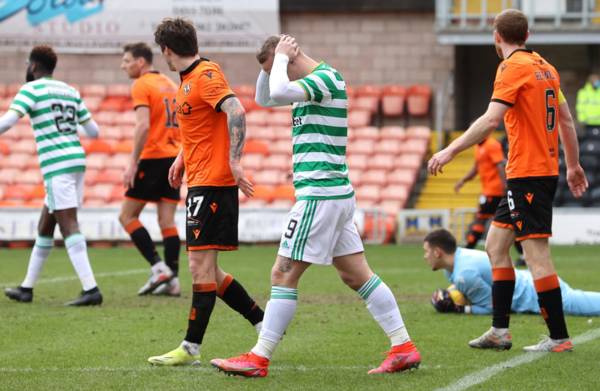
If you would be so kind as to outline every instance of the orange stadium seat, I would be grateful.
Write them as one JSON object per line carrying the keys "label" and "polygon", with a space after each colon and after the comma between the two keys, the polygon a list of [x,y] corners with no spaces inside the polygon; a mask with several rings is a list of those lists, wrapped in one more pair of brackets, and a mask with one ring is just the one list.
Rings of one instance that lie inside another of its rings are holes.
{"label": "orange stadium seat", "polygon": [[131,95],[131,86],[128,84],[112,84],[107,87],[107,96],[112,97],[125,97],[129,99]]}
{"label": "orange stadium seat", "polygon": [[381,189],[381,199],[384,200],[404,201],[408,199],[409,193],[407,186],[401,185],[390,185]]}
{"label": "orange stadium seat", "polygon": [[110,202],[121,202],[125,197],[125,191],[126,191],[123,185],[121,185],[115,184],[112,188],[112,189],[110,193],[110,199],[109,197]]}
{"label": "orange stadium seat", "polygon": [[377,169],[371,169],[364,172],[361,178],[361,185],[375,185],[380,187],[387,184],[387,176],[385,170]]}
{"label": "orange stadium seat", "polygon": [[84,198],[85,202],[92,199],[99,200],[104,202],[108,202],[110,198],[113,186],[114,185],[108,184],[98,184],[93,186],[89,186],[84,189]]}
{"label": "orange stadium seat", "polygon": [[381,140],[375,145],[375,149],[376,153],[387,154],[399,154],[402,149],[402,145],[400,141],[392,139],[388,139],[386,140]]}
{"label": "orange stadium seat", "polygon": [[129,139],[125,139],[116,143],[114,147],[114,152],[117,153],[131,153],[133,150],[133,141]]}
{"label": "orange stadium seat", "polygon": [[379,208],[389,215],[393,218],[394,218],[398,215],[399,211],[403,209],[406,203],[405,199],[401,201],[389,200],[385,200],[379,203]]}
{"label": "orange stadium seat", "polygon": [[119,125],[130,126],[134,126],[136,121],[136,113],[132,110],[131,110],[119,113],[116,114],[115,124]]}
{"label": "orange stadium seat", "polygon": [[246,114],[246,122],[249,127],[252,126],[265,126],[267,123],[270,112],[266,110],[255,110]]}
{"label": "orange stadium seat", "polygon": [[109,111],[122,112],[133,109],[133,105],[131,101],[128,97],[116,96],[112,96],[104,99],[99,106],[99,110],[104,111]]}
{"label": "orange stadium seat", "polygon": [[360,86],[355,89],[355,95],[358,96],[371,96],[380,97],[382,93],[382,89],[381,87],[377,85],[366,84]]}
{"label": "orange stadium seat", "polygon": [[117,119],[120,114],[119,112],[113,111],[100,111],[92,115],[94,119],[101,127],[101,131],[102,130],[102,126],[111,125],[111,126],[116,124]]}
{"label": "orange stadium seat", "polygon": [[396,168],[405,168],[410,169],[417,170],[421,167],[422,163],[422,155],[418,154],[410,154],[406,153],[408,154],[403,154],[399,156],[394,160],[394,164]]}
{"label": "orange stadium seat", "polygon": [[389,172],[387,176],[387,182],[390,184],[400,184],[409,186],[412,186],[415,181],[417,172],[413,169],[399,168],[393,171]]}
{"label": "orange stadium seat", "polygon": [[43,183],[43,181],[41,173],[39,169],[28,169],[28,170],[21,172],[18,177],[14,179],[18,182],[16,183],[27,184],[38,184]]}
{"label": "orange stadium seat", "polygon": [[7,155],[11,153],[8,142],[0,140],[0,154]]}
{"label": "orange stadium seat", "polygon": [[12,83],[7,86],[6,91],[7,95],[6,96],[12,99],[19,91],[22,86],[22,84],[20,83]]}
{"label": "orange stadium seat", "polygon": [[2,140],[10,144],[9,145],[16,141],[21,139],[26,133],[32,133],[32,131],[26,127],[22,123],[18,123],[9,130],[1,135],[1,140]]}
{"label": "orange stadium seat", "polygon": [[107,92],[107,89],[105,85],[99,84],[88,84],[86,85],[82,85],[80,90],[82,95],[85,97],[102,97],[106,96]]}
{"label": "orange stadium seat", "polygon": [[265,207],[268,203],[267,201],[261,199],[251,198],[243,202],[243,207],[249,209],[261,209]]}
{"label": "orange stadium seat", "polygon": [[285,173],[279,170],[275,170],[271,169],[272,170],[262,170],[255,173],[253,177],[254,183],[258,185],[269,185],[273,186],[278,185],[285,182]]}
{"label": "orange stadium seat", "polygon": [[372,113],[366,110],[350,110],[348,114],[348,127],[357,127],[366,126],[370,125]]}
{"label": "orange stadium seat", "polygon": [[[260,200],[268,203],[269,202],[274,198],[274,188],[271,186],[259,185],[255,185],[254,190],[254,197],[256,200]],[[248,202],[251,201],[250,199]]]}
{"label": "orange stadium seat", "polygon": [[410,139],[402,144],[402,152],[407,153],[411,153],[423,155],[425,154],[429,146],[428,140],[424,139]]}
{"label": "orange stadium seat", "polygon": [[408,112],[411,116],[425,116],[429,114],[430,102],[432,93],[431,88],[427,85],[414,85],[409,88],[407,100]]}
{"label": "orange stadium seat", "polygon": [[281,184],[274,189],[273,194],[273,198],[277,200],[286,200],[295,201],[295,190],[292,184]]}
{"label": "orange stadium seat", "polygon": [[252,139],[256,139],[265,141],[266,140],[271,140],[275,138],[272,134],[272,129],[264,125],[259,125],[253,124],[255,125],[247,125],[247,131],[246,136],[247,140]]}
{"label": "orange stadium seat", "polygon": [[104,167],[107,168],[112,168],[117,169],[121,171],[125,170],[131,159],[131,155],[128,153],[118,153],[114,155],[109,159],[105,163]]}
{"label": "orange stadium seat", "polygon": [[349,181],[350,179],[352,185],[356,187],[356,186],[360,186],[362,183],[362,179],[363,171],[359,169],[349,169],[348,173]]}
{"label": "orange stadium seat", "polygon": [[291,110],[284,110],[286,111],[278,110],[273,110],[266,118],[266,123],[271,126],[291,126]]}
{"label": "orange stadium seat", "polygon": [[22,171],[18,169],[12,168],[4,168],[0,169],[0,184],[10,184],[15,183],[16,179],[20,175]]}
{"label": "orange stadium seat", "polygon": [[431,131],[428,127],[422,126],[411,126],[406,130],[406,134],[407,138],[418,139],[422,139],[429,140],[431,135]]}
{"label": "orange stadium seat", "polygon": [[97,176],[101,173],[101,171],[97,169],[87,167],[85,173],[84,182],[86,186],[96,184],[97,180]]}
{"label": "orange stadium seat", "polygon": [[28,166],[30,160],[32,160],[30,154],[18,153],[12,153],[5,158],[0,161],[1,167],[4,168],[11,168],[18,169],[22,170]]}
{"label": "orange stadium seat", "polygon": [[356,196],[358,201],[367,201],[378,202],[380,199],[380,190],[379,186],[371,185],[361,185],[356,191]]}
{"label": "orange stadium seat", "polygon": [[85,141],[84,147],[85,151],[90,154],[93,153],[97,153],[112,154],[114,151],[113,143],[107,140],[97,139],[93,139]]}
{"label": "orange stadium seat", "polygon": [[102,98],[98,97],[87,97],[83,99],[87,109],[93,113],[96,113],[99,109],[100,106],[102,102]]}
{"label": "orange stadium seat", "polygon": [[391,139],[403,141],[406,137],[406,133],[404,128],[400,126],[385,126],[381,128],[380,132],[380,136],[382,140],[393,140]]}
{"label": "orange stadium seat", "polygon": [[270,152],[274,154],[284,155],[288,157],[288,159],[291,159],[292,151],[293,153],[292,147],[293,149],[292,144],[290,141],[286,140],[278,140],[280,141],[271,142],[269,148]]}
{"label": "orange stadium seat", "polygon": [[393,154],[385,154],[375,153],[367,162],[367,167],[371,169],[393,170],[394,166],[394,158],[397,156]]}
{"label": "orange stadium seat", "polygon": [[86,157],[86,167],[90,169],[100,170],[104,168],[105,164],[109,158],[109,154],[99,153],[92,153],[87,156]]}
{"label": "orange stadium seat", "polygon": [[[292,161],[291,157],[287,154],[273,154],[264,159],[262,165],[263,169],[270,169],[282,171],[291,171],[292,167]],[[273,150],[270,152],[274,152]]]}
{"label": "orange stadium seat", "polygon": [[404,110],[406,99],[407,91],[404,87],[397,85],[390,85],[383,88],[382,107],[382,111],[384,116],[392,117],[396,117],[404,115]]}
{"label": "orange stadium seat", "polygon": [[237,96],[237,97],[242,105],[246,111],[246,112],[250,112],[260,108],[258,104],[255,101],[254,97],[246,96]]}
{"label": "orange stadium seat", "polygon": [[289,124],[286,126],[282,126],[270,127],[270,131],[271,131],[276,140],[289,142],[288,143],[290,144],[290,148],[291,150],[292,134],[292,130],[290,125]]}
{"label": "orange stadium seat", "polygon": [[252,170],[260,170],[262,166],[262,164],[264,157],[262,154],[250,153],[245,153],[242,157],[242,165],[245,169]]}
{"label": "orange stadium seat", "polygon": [[351,154],[347,157],[347,161],[348,167],[352,170],[356,169],[357,170],[362,170],[366,169],[368,156],[364,154],[353,154],[355,153]]}
{"label": "orange stadium seat", "polygon": [[2,184],[0,184],[0,206],[2,206],[1,201],[2,201],[4,196],[5,186]]}
{"label": "orange stadium seat", "polygon": [[98,184],[108,183],[111,184],[123,184],[123,175],[124,171],[120,169],[114,168],[108,168],[103,170],[98,173],[95,179],[95,183]]}
{"label": "orange stadium seat", "polygon": [[255,89],[254,85],[248,84],[244,84],[240,85],[234,86],[231,88],[238,98],[241,96],[245,96],[249,97],[254,98],[255,94]]}
{"label": "orange stadium seat", "polygon": [[36,184],[31,191],[30,196],[31,194],[31,199],[42,200],[44,199],[46,194],[44,185],[42,184]]}
{"label": "orange stadium seat", "polygon": [[269,148],[268,144],[262,141],[256,140],[251,139],[246,142],[244,146],[243,153],[257,153],[265,155],[269,155]]}
{"label": "orange stadium seat", "polygon": [[113,126],[104,126],[101,130],[100,129],[101,133],[100,135],[102,139],[119,140],[123,139],[122,129],[121,127]]}
{"label": "orange stadium seat", "polygon": [[348,144],[347,149],[349,155],[358,154],[366,155],[370,155],[373,153],[375,144],[373,140],[363,139],[364,140],[354,139],[356,140]]}
{"label": "orange stadium seat", "polygon": [[275,199],[269,204],[268,205],[269,208],[273,208],[289,210],[293,207],[294,203],[294,201],[285,199]]}
{"label": "orange stadium seat", "polygon": [[10,185],[5,187],[4,195],[3,199],[6,201],[10,201],[25,202],[32,200],[32,195],[35,185],[16,184],[14,185]]}
{"label": "orange stadium seat", "polygon": [[366,140],[364,139],[373,140],[378,140],[380,136],[380,132],[378,128],[373,126],[361,126],[363,127],[352,128],[352,140]]}
{"label": "orange stadium seat", "polygon": [[349,108],[351,112],[357,110],[364,110],[370,113],[370,114],[374,114],[378,112],[379,108],[379,103],[380,99],[379,96],[356,96],[349,100]]}

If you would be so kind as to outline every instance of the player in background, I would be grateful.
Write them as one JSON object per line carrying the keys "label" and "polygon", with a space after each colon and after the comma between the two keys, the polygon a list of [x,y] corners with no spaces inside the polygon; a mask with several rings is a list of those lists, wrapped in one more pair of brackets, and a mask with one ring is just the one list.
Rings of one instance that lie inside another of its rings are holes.
{"label": "player in background", "polygon": [[[438,312],[453,312],[479,314],[492,314],[492,270],[487,254],[483,251],[457,247],[456,240],[450,232],[444,229],[431,231],[423,240],[424,258],[434,271],[442,269],[450,282],[465,296],[469,303],[465,305],[456,304],[450,297],[444,297],[436,300],[432,303]],[[567,283],[560,279],[563,309],[566,314],[580,316],[600,316],[600,292],[584,291],[571,288]],[[532,275],[529,270],[515,270],[515,288],[512,301],[511,311],[517,313],[540,313],[540,309]]]}
{"label": "player in background", "polygon": [[[177,87],[173,81],[166,76],[153,69],[153,54],[151,48],[144,43],[135,43],[124,46],[121,67],[133,81],[131,92],[136,118],[134,138],[134,145],[130,162],[124,174],[124,184],[127,189],[120,213],[119,220],[140,252],[151,266],[151,275],[146,284],[139,289],[138,294],[143,296],[150,293],[180,296],[180,287],[178,277],[180,241],[174,218],[177,206],[180,199],[179,189],[172,188],[168,181],[168,171],[180,150],[180,139],[175,110],[175,98]],[[164,260],[160,257],[148,232],[138,218],[148,202],[155,203],[164,246]]]}
{"label": "player in background", "polygon": [[65,304],[71,306],[101,305],[103,299],[96,283],[88,257],[85,238],[80,232],[77,217],[77,209],[82,205],[85,167],[85,154],[77,133],[80,126],[89,137],[97,138],[98,134],[98,127],[76,89],[52,77],[58,58],[50,46],[35,46],[30,53],[26,74],[27,83],[22,86],[7,111],[0,119],[0,134],[8,130],[23,116],[29,115],[35,138],[39,162],[46,192],[44,203],[38,226],[38,234],[30,258],[26,277],[19,287],[6,289],[5,293],[10,299],[21,302],[31,302],[33,298],[33,288],[52,248],[55,228],[58,223],[70,259],[83,287],[83,291],[78,298]]}
{"label": "player in background", "polygon": [[555,68],[538,54],[525,48],[525,43],[529,35],[527,18],[521,11],[509,9],[497,15],[494,21],[494,38],[496,50],[502,61],[498,68],[491,101],[486,112],[472,124],[464,134],[430,159],[428,166],[429,174],[436,175],[459,152],[485,139],[504,120],[509,142],[509,156],[506,168],[507,180],[507,196],[500,202],[486,240],[486,247],[493,269],[493,326],[480,337],[468,343],[475,348],[511,349],[512,343],[509,327],[511,303],[515,287],[515,273],[509,254],[510,247],[515,239],[522,244],[526,261],[534,280],[542,315],[550,334],[537,344],[525,347],[527,351],[559,352],[573,350],[564,317],[560,284],[552,262],[548,240],[552,232],[552,203],[558,180],[558,139],[560,135],[565,154],[568,186],[575,197],[581,197],[588,185],[584,172],[579,163],[578,141],[568,105],[560,89],[559,75]]}
{"label": "player in background", "polygon": [[186,240],[193,285],[192,306],[189,314],[187,334],[179,347],[161,356],[149,357],[148,362],[157,365],[180,365],[199,363],[201,345],[217,296],[233,309],[245,317],[259,331],[262,323],[264,313],[238,281],[221,269],[217,263],[218,252],[236,250],[238,246],[239,189],[249,198],[253,193],[253,187],[246,177],[240,163],[245,139],[245,110],[230,88],[218,64],[199,56],[196,29],[190,22],[179,18],[173,19],[166,18],[156,29],[155,38],[170,69],[179,72],[181,82],[176,96],[177,116],[182,142],[182,149],[169,171],[169,181],[173,187],[180,188],[185,167],[188,189],[187,204]]}
{"label": "player in background", "polygon": [[[471,180],[478,175],[480,179],[482,189],[479,204],[479,209],[476,213],[474,221],[470,224],[468,232],[466,236],[466,248],[475,248],[485,231],[488,221],[493,218],[497,207],[500,201],[506,192],[506,179],[505,170],[506,160],[501,143],[492,137],[488,137],[481,142],[475,145],[475,158],[474,164],[468,173],[455,184],[454,190],[457,194],[465,183]],[[515,262],[517,266],[526,266],[522,255],[523,251],[519,242],[515,242],[515,247],[520,255],[519,259]]]}
{"label": "player in background", "polygon": [[311,265],[333,265],[344,283],[357,292],[390,340],[391,348],[385,360],[369,373],[391,373],[418,367],[421,359],[407,332],[395,298],[391,290],[370,268],[365,257],[362,242],[353,220],[355,208],[354,191],[349,179],[346,161],[347,129],[347,104],[346,85],[340,73],[325,62],[317,62],[300,50],[294,38],[285,35],[267,39],[257,56],[262,69],[257,79],[256,102],[263,106],[292,105],[293,169],[296,203],[288,215],[288,223],[283,232],[277,257],[271,273],[271,296],[266,308],[264,323],[256,345],[250,352],[233,358],[212,360],[210,364],[227,373],[251,377],[267,377],[271,357],[296,312],[298,292],[297,288],[304,271]]}

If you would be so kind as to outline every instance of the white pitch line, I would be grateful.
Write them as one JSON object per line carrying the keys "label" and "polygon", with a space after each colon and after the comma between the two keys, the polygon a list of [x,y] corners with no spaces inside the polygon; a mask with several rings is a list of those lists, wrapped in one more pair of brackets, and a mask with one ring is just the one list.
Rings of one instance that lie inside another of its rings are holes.
{"label": "white pitch line", "polygon": [[[129,270],[117,272],[113,272],[95,273],[95,278],[114,277],[118,277],[132,275],[136,274],[149,273],[149,269],[133,269]],[[78,276],[61,276],[63,277],[45,278],[39,279],[35,284],[50,284],[71,281],[79,280]],[[11,287],[19,285],[21,283],[18,282],[14,283],[0,283],[0,288]]]}
{"label": "white pitch line", "polygon": [[[522,354],[511,359],[494,365],[465,376],[449,386],[435,390],[438,391],[460,391],[465,390],[475,385],[485,382],[494,376],[508,369],[517,367],[521,365],[527,364],[540,359],[546,356],[549,352],[539,353],[535,353],[531,352]],[[600,328],[591,330],[572,339],[573,344],[582,344],[591,341],[600,337]],[[570,353],[561,353],[565,355]]]}

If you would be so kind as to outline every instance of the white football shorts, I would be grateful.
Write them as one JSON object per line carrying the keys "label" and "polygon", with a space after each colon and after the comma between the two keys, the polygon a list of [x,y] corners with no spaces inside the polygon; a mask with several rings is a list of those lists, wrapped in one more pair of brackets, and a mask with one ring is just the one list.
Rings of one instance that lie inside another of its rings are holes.
{"label": "white football shorts", "polygon": [[45,200],[45,204],[51,213],[57,210],[63,210],[73,208],[78,208],[83,204],[84,172],[75,172],[73,173],[67,173],[54,176],[44,181],[45,191],[46,191]]}
{"label": "white football shorts", "polygon": [[296,202],[288,215],[280,243],[278,254],[285,257],[310,263],[324,265],[332,265],[333,258],[363,252],[364,248],[359,234],[353,220],[355,208],[355,197],[345,199],[325,200],[301,200]]}

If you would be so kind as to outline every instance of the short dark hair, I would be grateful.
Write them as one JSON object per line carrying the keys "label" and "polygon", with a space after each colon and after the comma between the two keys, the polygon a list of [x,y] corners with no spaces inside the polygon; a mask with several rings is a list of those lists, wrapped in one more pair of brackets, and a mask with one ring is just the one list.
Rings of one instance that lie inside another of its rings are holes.
{"label": "short dark hair", "polygon": [[45,45],[40,45],[34,47],[31,51],[29,57],[29,62],[36,64],[38,71],[50,74],[54,72],[57,62],[57,56],[55,52],[52,47]]}
{"label": "short dark hair", "polygon": [[503,11],[494,18],[494,27],[503,40],[510,44],[523,45],[527,39],[528,29],[528,21],[526,15],[521,11],[514,9],[508,9]]}
{"label": "short dark hair", "polygon": [[278,44],[280,40],[280,36],[269,36],[265,41],[259,51],[257,52],[256,57],[259,63],[260,64],[264,64],[268,59],[268,58],[274,54],[274,51]]}
{"label": "short dark hair", "polygon": [[147,44],[142,42],[134,43],[125,45],[123,49],[123,53],[129,53],[135,58],[143,58],[148,64],[152,64],[153,60],[153,54],[151,48]]}
{"label": "short dark hair", "polygon": [[430,246],[437,247],[444,251],[444,252],[448,254],[452,254],[456,252],[457,246],[456,239],[448,230],[444,229],[439,229],[429,232],[424,239],[424,242],[428,242]]}
{"label": "short dark hair", "polygon": [[193,23],[182,18],[165,18],[158,26],[154,34],[155,42],[164,50],[166,46],[176,54],[183,57],[190,57],[198,54],[198,46],[196,30]]}

